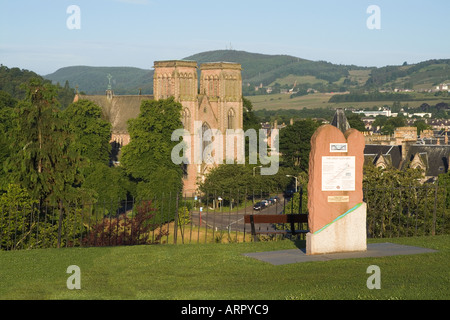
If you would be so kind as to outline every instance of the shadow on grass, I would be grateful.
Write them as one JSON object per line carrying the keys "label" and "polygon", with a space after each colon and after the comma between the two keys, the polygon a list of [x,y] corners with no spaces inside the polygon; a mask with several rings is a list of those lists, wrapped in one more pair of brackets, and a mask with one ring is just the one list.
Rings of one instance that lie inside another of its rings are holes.
{"label": "shadow on grass", "polygon": [[296,236],[293,240],[292,238],[291,240],[297,248],[306,253],[306,240],[304,239],[298,239]]}

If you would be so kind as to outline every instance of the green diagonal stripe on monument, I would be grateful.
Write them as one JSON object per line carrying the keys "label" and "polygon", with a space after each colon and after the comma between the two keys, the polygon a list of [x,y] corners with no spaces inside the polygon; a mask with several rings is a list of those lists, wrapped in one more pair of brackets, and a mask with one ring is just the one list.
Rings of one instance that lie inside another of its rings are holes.
{"label": "green diagonal stripe on monument", "polygon": [[327,224],[323,227],[312,234],[317,234],[319,233],[329,226],[342,218],[353,211],[359,208],[362,204],[361,202],[354,207],[348,210],[348,211],[334,219],[333,221]]}

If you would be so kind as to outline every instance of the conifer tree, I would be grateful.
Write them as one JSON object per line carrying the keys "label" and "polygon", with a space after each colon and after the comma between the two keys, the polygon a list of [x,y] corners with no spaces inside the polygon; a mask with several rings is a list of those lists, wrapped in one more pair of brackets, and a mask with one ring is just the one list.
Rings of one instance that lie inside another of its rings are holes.
{"label": "conifer tree", "polygon": [[38,79],[31,79],[28,85],[27,92],[27,98],[19,103],[16,111],[15,126],[13,131],[12,148],[14,152],[7,161],[8,173],[12,181],[19,184],[29,192],[33,199],[37,200],[41,203],[59,204],[65,201],[75,201],[84,195],[79,187],[82,181],[80,170],[82,159],[74,148],[73,137],[68,129],[59,112],[55,89],[52,85],[45,83]]}

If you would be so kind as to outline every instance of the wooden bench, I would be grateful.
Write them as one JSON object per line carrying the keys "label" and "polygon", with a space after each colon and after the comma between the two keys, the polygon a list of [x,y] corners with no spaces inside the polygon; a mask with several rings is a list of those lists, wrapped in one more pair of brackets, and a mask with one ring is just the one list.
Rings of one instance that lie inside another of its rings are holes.
{"label": "wooden bench", "polygon": [[[289,234],[294,235],[301,234],[305,234],[310,231],[306,229],[301,229],[299,230],[295,228],[295,224],[302,223],[308,223],[308,214],[272,214],[274,215],[266,214],[253,214],[251,215],[245,215],[244,218],[245,223],[251,224],[251,233],[253,237],[254,241],[258,241],[257,235],[262,234]],[[256,224],[290,224],[290,229],[282,230],[267,230],[256,230]]]}

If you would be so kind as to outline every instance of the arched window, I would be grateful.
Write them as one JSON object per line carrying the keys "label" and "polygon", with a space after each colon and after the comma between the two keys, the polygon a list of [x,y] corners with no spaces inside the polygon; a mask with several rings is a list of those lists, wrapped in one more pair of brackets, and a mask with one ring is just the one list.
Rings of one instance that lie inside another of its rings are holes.
{"label": "arched window", "polygon": [[235,113],[233,109],[231,109],[228,111],[227,122],[227,129],[234,129],[235,127]]}
{"label": "arched window", "polygon": [[[207,163],[208,163],[212,162],[210,158],[213,155],[209,154],[205,155],[204,151],[209,145],[213,143],[212,138],[212,133],[209,125],[205,122],[204,122],[202,126],[202,135],[203,139],[202,144],[202,153],[203,161]],[[206,156],[208,159],[203,158]]]}

